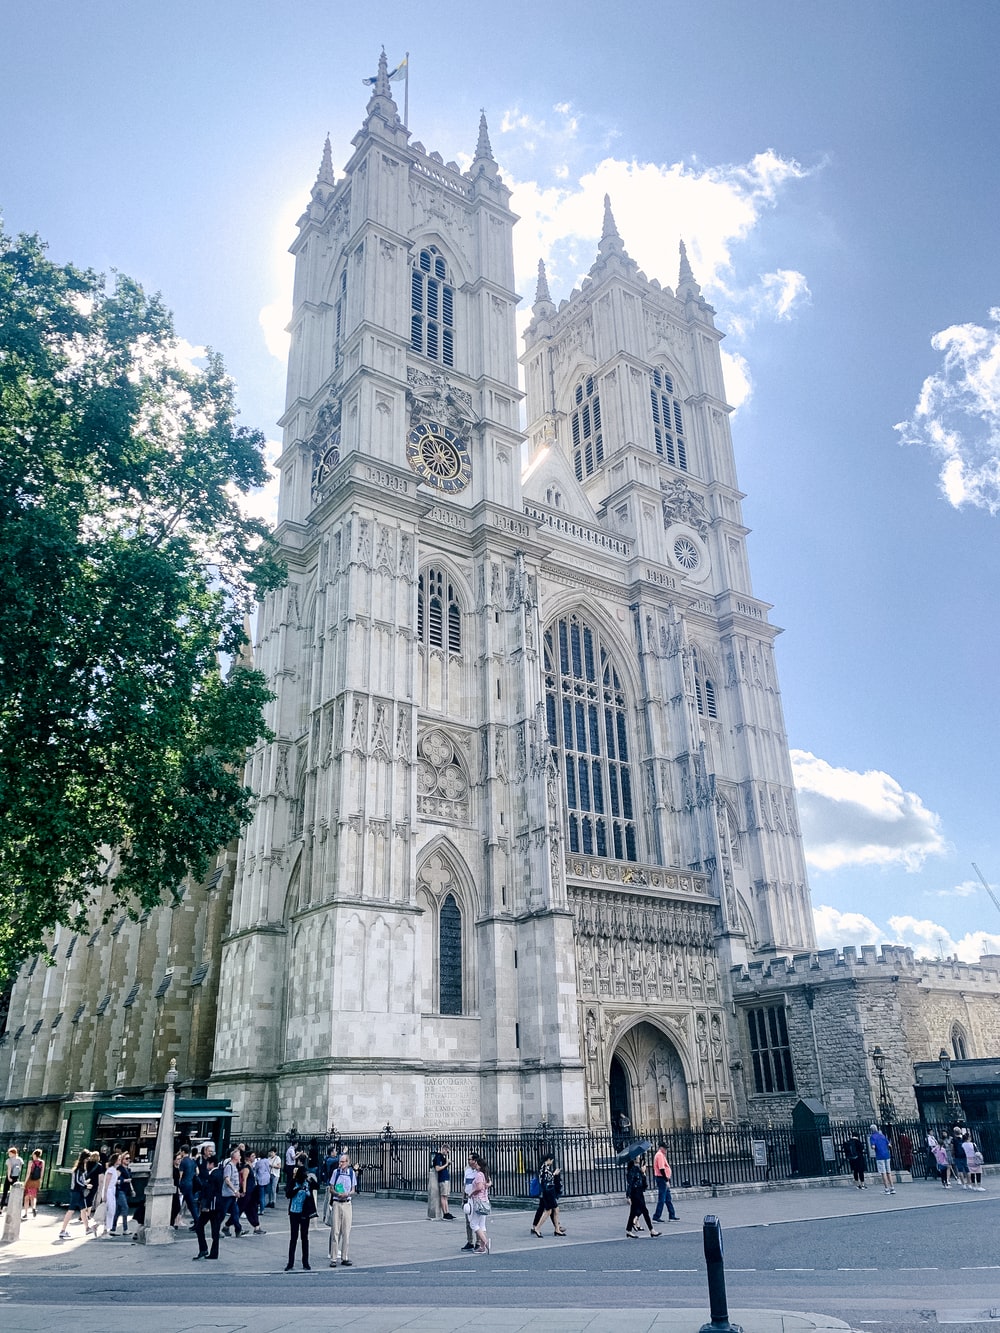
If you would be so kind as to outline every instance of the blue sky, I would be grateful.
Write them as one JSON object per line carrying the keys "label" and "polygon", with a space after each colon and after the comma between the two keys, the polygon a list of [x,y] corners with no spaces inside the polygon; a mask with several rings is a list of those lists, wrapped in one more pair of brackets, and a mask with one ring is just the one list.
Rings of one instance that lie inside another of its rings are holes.
{"label": "blue sky", "polygon": [[183,339],[220,350],[238,385],[243,418],[275,438],[285,390],[281,327],[287,319],[291,239],[329,130],[337,165],[347,160],[381,44],[393,64],[410,51],[410,126],[416,139],[461,163],[474,148],[480,106],[521,221],[517,246],[518,286],[530,302],[538,255],[546,256],[554,299],[567,295],[593,259],[607,189],[626,245],[650,276],[675,283],[679,234],[725,329],[735,439],[756,594],[774,604],[782,689],[822,943],[899,939],[932,952],[1000,950],[1000,914],[976,882],[970,863],[1000,884],[996,689],[1000,467],[1000,271],[998,182],[1000,9],[992,0],[867,0],[820,3],[724,0],[629,5],[506,3],[496,8],[384,3],[371,16],[343,3],[78,4],[10,1],[4,6],[5,75],[0,87],[0,203],[8,231],[39,231],[57,259],[126,272],[165,295]]}

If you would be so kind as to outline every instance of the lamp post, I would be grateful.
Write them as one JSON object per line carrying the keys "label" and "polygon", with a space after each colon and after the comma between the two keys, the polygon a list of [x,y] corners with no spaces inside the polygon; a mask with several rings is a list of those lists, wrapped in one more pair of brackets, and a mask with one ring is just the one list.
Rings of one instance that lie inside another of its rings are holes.
{"label": "lamp post", "polygon": [[871,1051],[871,1058],[877,1072],[879,1083],[879,1119],[883,1126],[890,1126],[895,1122],[896,1112],[889,1091],[885,1075],[885,1069],[887,1057],[880,1045],[876,1044]]}
{"label": "lamp post", "polygon": [[945,1112],[949,1125],[956,1123],[964,1123],[964,1115],[960,1100],[953,1083],[951,1075],[951,1057],[946,1049],[942,1048],[939,1054],[939,1063],[943,1072],[945,1081]]}

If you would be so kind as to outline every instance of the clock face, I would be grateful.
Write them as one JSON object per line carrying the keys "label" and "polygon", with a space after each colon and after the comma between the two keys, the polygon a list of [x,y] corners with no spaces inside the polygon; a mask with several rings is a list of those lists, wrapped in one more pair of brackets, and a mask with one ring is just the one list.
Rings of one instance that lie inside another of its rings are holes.
{"label": "clock face", "polygon": [[430,421],[414,427],[407,436],[406,458],[409,464],[424,483],[446,494],[457,493],[467,486],[471,476],[471,459],[466,445],[454,431],[436,422]]}

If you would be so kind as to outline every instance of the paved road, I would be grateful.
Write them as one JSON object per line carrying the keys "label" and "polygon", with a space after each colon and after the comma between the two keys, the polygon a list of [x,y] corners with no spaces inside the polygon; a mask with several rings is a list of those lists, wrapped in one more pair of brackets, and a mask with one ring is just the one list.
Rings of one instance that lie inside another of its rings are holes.
{"label": "paved road", "polygon": [[32,1255],[0,1264],[0,1300],[18,1305],[238,1307],[246,1303],[249,1277],[258,1308],[324,1305],[387,1309],[484,1306],[494,1311],[587,1309],[613,1311],[681,1308],[708,1311],[699,1219],[709,1209],[723,1216],[731,1307],[818,1311],[874,1333],[909,1333],[951,1320],[981,1317],[1000,1305],[1000,1197],[934,1194],[928,1186],[913,1185],[891,1200],[832,1191],[686,1203],[683,1222],[664,1225],[661,1238],[629,1241],[620,1234],[618,1210],[566,1211],[567,1239],[528,1237],[526,1214],[494,1212],[495,1250],[489,1259],[459,1253],[464,1227],[424,1221],[413,1204],[365,1202],[354,1235],[355,1268],[329,1270],[320,1244],[313,1273],[282,1274],[285,1218],[273,1217],[267,1237],[225,1242],[219,1265],[189,1265],[193,1237],[157,1252],[119,1242],[74,1242],[58,1247],[37,1232]]}

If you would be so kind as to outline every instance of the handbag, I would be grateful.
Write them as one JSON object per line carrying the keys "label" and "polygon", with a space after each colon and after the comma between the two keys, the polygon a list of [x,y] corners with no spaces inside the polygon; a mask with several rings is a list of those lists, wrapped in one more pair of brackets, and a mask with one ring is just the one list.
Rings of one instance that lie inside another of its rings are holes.
{"label": "handbag", "polygon": [[529,1182],[529,1196],[533,1198],[539,1197],[541,1192],[540,1181],[538,1175],[531,1175]]}
{"label": "handbag", "polygon": [[485,1216],[491,1214],[491,1205],[487,1196],[484,1195],[475,1197],[472,1201],[473,1211],[478,1215]]}

